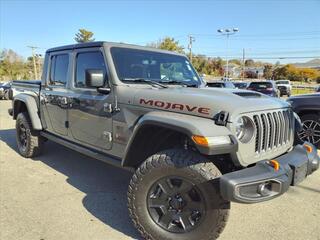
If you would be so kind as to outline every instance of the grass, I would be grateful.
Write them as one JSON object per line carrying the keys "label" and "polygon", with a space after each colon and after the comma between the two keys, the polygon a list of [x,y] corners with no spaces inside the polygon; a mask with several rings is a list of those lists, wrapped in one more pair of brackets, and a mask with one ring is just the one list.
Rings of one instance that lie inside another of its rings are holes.
{"label": "grass", "polygon": [[298,95],[310,93],[314,93],[315,91],[314,89],[302,88],[293,88],[292,91],[292,95]]}

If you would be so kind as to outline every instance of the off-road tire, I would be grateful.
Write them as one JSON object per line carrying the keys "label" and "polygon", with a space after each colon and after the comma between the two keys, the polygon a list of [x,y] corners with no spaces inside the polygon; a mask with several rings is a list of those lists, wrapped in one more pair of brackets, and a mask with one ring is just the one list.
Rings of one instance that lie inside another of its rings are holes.
{"label": "off-road tire", "polygon": [[[36,131],[32,128],[32,124],[30,119],[28,113],[24,112],[22,112],[18,114],[16,121],[16,140],[18,148],[20,155],[21,155],[26,158],[30,158],[35,157],[40,155],[43,149],[44,141],[44,137],[40,136],[38,131]],[[26,143],[27,144],[23,145],[20,139],[22,133],[21,129],[19,129],[21,125],[23,125],[25,129],[25,135]]]}
{"label": "off-road tire", "polygon": [[[226,225],[229,214],[230,203],[222,199],[219,190],[219,184],[207,181],[218,178],[221,174],[218,168],[211,162],[199,154],[194,152],[181,149],[172,149],[163,151],[153,155],[143,162],[132,177],[128,190],[128,206],[131,218],[135,226],[144,238],[150,240],[167,240],[171,239],[180,240],[185,239],[208,240],[217,239]],[[150,187],[158,180],[169,175],[176,175],[187,179],[200,186],[201,194],[203,194],[207,208],[207,211],[203,220],[196,228],[188,232],[182,233],[174,233],[162,228],[152,219],[147,208],[147,198]]]}

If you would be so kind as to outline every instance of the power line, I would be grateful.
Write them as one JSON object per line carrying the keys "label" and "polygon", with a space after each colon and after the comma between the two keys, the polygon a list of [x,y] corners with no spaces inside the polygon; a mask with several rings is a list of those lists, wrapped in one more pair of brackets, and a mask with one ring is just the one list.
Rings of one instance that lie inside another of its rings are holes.
{"label": "power line", "polygon": [[[257,57],[249,57],[246,59],[309,59],[320,58],[320,54],[319,56],[282,56],[266,57],[261,57],[255,56]],[[222,58],[218,56],[206,55],[203,57],[212,58]],[[241,58],[241,56],[239,55],[235,56],[229,56],[230,58],[237,59]]]}

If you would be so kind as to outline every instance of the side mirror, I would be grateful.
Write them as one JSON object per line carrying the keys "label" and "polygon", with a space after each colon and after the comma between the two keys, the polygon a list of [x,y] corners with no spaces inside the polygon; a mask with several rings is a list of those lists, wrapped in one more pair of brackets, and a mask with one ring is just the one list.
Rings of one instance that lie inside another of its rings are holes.
{"label": "side mirror", "polygon": [[86,69],[85,74],[85,78],[86,86],[90,87],[94,87],[99,88],[104,86],[104,77],[103,70],[97,69]]}

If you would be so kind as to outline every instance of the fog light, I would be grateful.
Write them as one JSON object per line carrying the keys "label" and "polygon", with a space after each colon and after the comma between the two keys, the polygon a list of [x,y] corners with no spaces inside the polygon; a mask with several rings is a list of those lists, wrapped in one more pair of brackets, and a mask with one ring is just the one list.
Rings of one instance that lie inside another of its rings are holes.
{"label": "fog light", "polygon": [[263,196],[267,196],[270,195],[271,185],[270,183],[263,183],[259,185],[258,188],[258,193]]}

